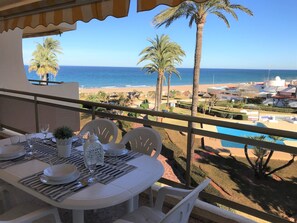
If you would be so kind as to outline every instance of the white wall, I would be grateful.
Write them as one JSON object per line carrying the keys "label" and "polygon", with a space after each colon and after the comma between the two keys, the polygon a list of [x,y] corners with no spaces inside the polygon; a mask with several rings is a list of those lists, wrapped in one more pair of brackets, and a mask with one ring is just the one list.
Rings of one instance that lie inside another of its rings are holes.
{"label": "white wall", "polygon": [[[79,99],[79,92],[78,83],[67,83],[51,86],[36,86],[28,82],[24,68],[22,49],[22,30],[16,29],[12,31],[0,33],[0,88],[10,89],[36,93],[44,94],[75,99]],[[25,110],[26,106],[32,107],[32,105],[25,105],[16,101],[12,102],[0,98],[0,124],[14,125],[13,127],[26,131],[32,131],[32,126],[36,127],[30,111],[30,116],[16,119],[15,116],[21,116],[26,114]],[[75,130],[79,130],[79,113],[67,111],[57,108],[48,107],[44,108],[40,107],[40,121],[49,122],[51,125],[51,130],[60,125],[67,125],[71,127]]]}

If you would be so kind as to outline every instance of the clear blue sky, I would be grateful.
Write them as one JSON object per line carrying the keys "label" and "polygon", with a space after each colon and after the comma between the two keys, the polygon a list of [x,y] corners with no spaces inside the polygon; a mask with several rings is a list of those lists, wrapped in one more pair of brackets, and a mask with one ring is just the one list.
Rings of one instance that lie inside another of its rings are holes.
{"label": "clear blue sky", "polygon": [[[238,12],[239,20],[237,21],[228,16],[231,27],[229,30],[224,23],[214,15],[209,15],[204,30],[201,68],[208,68],[286,69],[297,69],[297,0],[231,0],[231,2],[244,5],[253,11],[254,17]],[[93,20],[88,23],[77,22],[77,30],[64,33],[60,36],[52,36],[60,41],[63,49],[63,55],[59,55],[59,65],[105,66],[112,66],[135,67],[139,59],[139,52],[144,48],[149,45],[148,38],[153,38],[157,35],[165,34],[169,35],[172,41],[176,42],[187,52],[181,67],[193,67],[195,42],[195,27],[189,28],[187,20],[176,21],[168,28],[154,28],[151,21],[156,14],[167,7],[160,6],[151,11],[136,13],[136,0],[132,0],[128,17],[118,19],[110,17],[103,21]],[[42,42],[44,38],[23,39],[23,47],[24,63],[28,65],[36,46],[36,42]]]}

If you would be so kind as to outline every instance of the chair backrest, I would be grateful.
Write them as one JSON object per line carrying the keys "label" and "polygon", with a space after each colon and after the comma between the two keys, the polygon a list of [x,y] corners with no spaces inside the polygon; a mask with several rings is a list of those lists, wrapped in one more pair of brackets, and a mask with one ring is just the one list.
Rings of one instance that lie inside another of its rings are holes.
{"label": "chair backrest", "polygon": [[130,145],[131,150],[139,152],[151,156],[153,151],[155,151],[155,152],[152,157],[157,158],[161,151],[162,147],[162,142],[160,134],[155,130],[151,128],[145,127],[138,127],[140,128],[136,128],[125,134],[121,141],[121,143],[125,144],[125,145],[129,143]]}
{"label": "chair backrest", "polygon": [[118,129],[115,123],[112,121],[108,119],[107,119],[99,118],[101,119],[96,119],[89,122],[82,128],[79,134],[82,135],[86,134],[87,132],[94,133],[98,136],[99,141],[103,144],[105,144],[113,142],[113,144],[116,140],[118,135]]}
{"label": "chair backrest", "polygon": [[162,220],[160,223],[187,223],[190,215],[191,213],[196,200],[197,199],[200,192],[209,184],[210,180],[211,179],[206,179],[193,190],[177,204],[174,208],[170,210]]}

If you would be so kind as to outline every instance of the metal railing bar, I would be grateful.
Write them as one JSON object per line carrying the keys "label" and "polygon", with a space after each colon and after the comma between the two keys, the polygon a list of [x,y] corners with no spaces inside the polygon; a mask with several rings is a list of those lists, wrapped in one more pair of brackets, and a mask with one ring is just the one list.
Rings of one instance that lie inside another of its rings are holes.
{"label": "metal railing bar", "polygon": [[167,185],[168,185],[179,188],[185,189],[186,187],[186,185],[181,183],[176,182],[169,179],[163,178],[164,177],[160,178],[158,182],[163,183]]}
{"label": "metal railing bar", "polygon": [[186,186],[188,189],[191,184],[191,164],[192,164],[191,160],[192,156],[193,138],[192,129],[193,131],[193,124],[192,122],[188,122],[187,133],[187,148],[186,161],[187,159],[186,166]]}
{"label": "metal railing bar", "polygon": [[38,97],[34,96],[34,105],[35,119],[35,131],[38,132],[40,131],[39,126],[39,118],[38,105],[37,98]]}
{"label": "metal railing bar", "polygon": [[259,218],[261,219],[275,223],[289,223],[289,221],[275,215],[271,214],[251,208],[252,207],[245,206],[239,203],[220,197],[216,196],[206,192],[202,191],[199,195],[199,197],[204,199],[211,203],[218,203],[226,206],[240,211]]}
{"label": "metal railing bar", "polygon": [[185,127],[180,126],[172,124],[164,123],[157,122],[155,121],[140,119],[132,117],[126,116],[118,115],[102,112],[96,111],[96,115],[100,117],[106,117],[130,122],[134,122],[146,125],[170,129],[178,131],[187,131],[187,128]]}
{"label": "metal railing bar", "polygon": [[15,132],[21,133],[22,134],[26,134],[27,132],[13,127],[3,124],[1,124],[1,127],[7,129],[11,130]]}
{"label": "metal railing bar", "polygon": [[214,138],[226,140],[236,142],[243,144],[253,145],[256,146],[260,146],[264,148],[276,150],[278,151],[290,153],[297,154],[297,147],[286,145],[277,144],[272,142],[264,141],[257,140],[243,137],[237,136],[227,135],[229,134],[218,133],[210,131],[198,129],[193,129],[193,133],[200,135],[209,137]]}
{"label": "metal railing bar", "polygon": [[32,99],[20,97],[15,96],[7,95],[0,94],[0,97],[12,99],[16,100],[21,101],[31,102],[34,103],[34,99]]}
{"label": "metal railing bar", "polygon": [[92,106],[91,110],[92,109],[91,113],[92,115],[92,120],[96,119],[95,118],[95,115],[96,111],[95,106]]}
{"label": "metal railing bar", "polygon": [[74,107],[66,105],[56,104],[49,102],[38,101],[37,103],[41,105],[44,105],[54,107],[70,110],[74,111],[79,112],[85,113],[92,114],[92,110],[91,112],[90,110],[76,107]]}
{"label": "metal railing bar", "polygon": [[28,81],[33,82],[46,83],[61,84],[65,82],[62,81],[48,81],[40,80],[32,79],[28,79]]}

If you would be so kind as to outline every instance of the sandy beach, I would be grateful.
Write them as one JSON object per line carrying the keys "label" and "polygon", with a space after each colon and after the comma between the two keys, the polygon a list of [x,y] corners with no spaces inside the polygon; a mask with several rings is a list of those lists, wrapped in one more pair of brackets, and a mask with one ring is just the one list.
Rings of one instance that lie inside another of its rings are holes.
{"label": "sandy beach", "polygon": [[[155,87],[125,87],[121,88],[79,88],[79,93],[85,93],[89,94],[92,93],[96,93],[99,91],[103,91],[107,93],[118,92],[131,92],[135,90],[140,91],[141,91],[144,93],[146,93],[150,91],[155,91]],[[239,83],[228,83],[226,84],[208,84],[200,85],[199,87],[199,91],[204,92],[206,92],[208,87],[219,87],[223,86],[232,87],[234,86],[235,87],[239,85]],[[183,91],[188,91],[192,92],[192,85],[183,85],[181,86],[171,86],[171,90]],[[163,91],[165,91],[167,90],[167,86],[163,86]]]}

